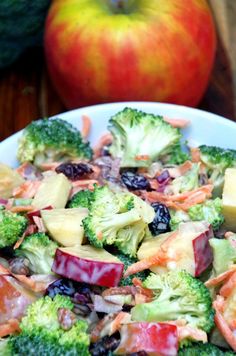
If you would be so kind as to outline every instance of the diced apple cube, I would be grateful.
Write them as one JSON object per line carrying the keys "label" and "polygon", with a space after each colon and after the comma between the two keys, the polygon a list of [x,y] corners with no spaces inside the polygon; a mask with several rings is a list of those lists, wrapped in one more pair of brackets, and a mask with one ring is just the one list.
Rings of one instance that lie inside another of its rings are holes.
{"label": "diced apple cube", "polygon": [[170,233],[162,234],[155,238],[143,242],[137,254],[139,260],[156,255],[163,249],[167,251],[168,259],[164,265],[157,265],[150,268],[154,273],[165,273],[171,270],[180,270],[184,269],[195,277],[199,276],[212,262],[212,251],[209,244],[209,240],[213,235],[212,229],[208,223],[202,222],[190,222],[181,224],[177,233]]}
{"label": "diced apple cube", "polygon": [[63,246],[69,247],[67,246],[81,245],[83,241],[84,237],[84,231],[82,221],[87,215],[89,211],[85,208],[69,208],[67,209],[59,209],[45,210],[41,210],[41,215],[45,226],[48,232],[53,239]]}
{"label": "diced apple cube", "polygon": [[52,267],[52,271],[60,275],[76,281],[89,283],[90,284],[108,287],[112,287],[117,286],[122,276],[124,266],[122,262],[116,257],[103,249],[98,249],[89,245],[82,245],[71,247],[61,248],[57,249]]}
{"label": "diced apple cube", "polygon": [[4,164],[0,163],[0,198],[10,198],[12,195],[13,189],[21,185],[24,181],[24,180],[19,173],[8,166]]}
{"label": "diced apple cube", "polygon": [[231,231],[236,232],[236,168],[228,168],[225,172],[225,176],[224,183],[222,199],[223,213],[225,220],[224,226],[225,226],[227,230]]}
{"label": "diced apple cube", "polygon": [[54,208],[64,208],[68,200],[72,184],[70,182],[64,174],[60,173],[61,174],[54,174],[48,177],[44,178],[32,202],[33,206],[38,209],[42,209],[48,206],[52,206]]}
{"label": "diced apple cube", "polygon": [[16,281],[13,277],[5,275],[1,275],[0,278],[0,324],[6,323],[10,319],[14,318],[19,320],[23,316],[28,305],[33,303],[36,299],[36,295],[32,293],[28,290],[23,287],[20,283]]}

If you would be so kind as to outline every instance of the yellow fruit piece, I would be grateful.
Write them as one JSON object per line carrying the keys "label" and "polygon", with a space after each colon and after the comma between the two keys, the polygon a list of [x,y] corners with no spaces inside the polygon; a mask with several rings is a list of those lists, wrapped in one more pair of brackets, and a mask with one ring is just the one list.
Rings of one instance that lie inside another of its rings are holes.
{"label": "yellow fruit piece", "polygon": [[234,168],[227,168],[225,172],[225,176],[224,183],[222,199],[223,210],[223,214],[225,219],[225,224],[224,224],[227,230],[231,231],[236,232],[236,169]]}
{"label": "yellow fruit piece", "polygon": [[64,208],[68,200],[71,188],[71,184],[64,174],[60,173],[61,174],[54,174],[51,176],[45,177],[36,194],[32,202],[33,206],[38,209],[42,209],[46,207],[51,206],[54,208]]}
{"label": "yellow fruit piece", "polygon": [[63,246],[70,247],[68,246],[82,245],[84,238],[84,231],[82,221],[88,214],[88,209],[84,208],[72,208],[70,209],[62,209],[42,210],[41,215],[45,226],[48,232],[53,239]]}
{"label": "yellow fruit piece", "polygon": [[0,197],[3,198],[7,199],[11,197],[12,195],[13,189],[21,185],[24,181],[20,174],[18,174],[15,170],[4,164],[0,163]]}

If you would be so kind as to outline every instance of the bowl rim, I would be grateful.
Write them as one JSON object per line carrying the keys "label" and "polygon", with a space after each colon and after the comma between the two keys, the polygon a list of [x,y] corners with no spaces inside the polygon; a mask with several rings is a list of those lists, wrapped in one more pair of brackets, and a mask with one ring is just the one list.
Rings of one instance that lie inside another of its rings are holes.
{"label": "bowl rim", "polygon": [[[182,105],[167,103],[147,101],[121,101],[117,102],[103,103],[86,106],[80,107],[70,110],[64,111],[54,115],[47,117],[50,118],[62,117],[63,119],[67,119],[67,115],[69,117],[74,113],[81,112],[86,112],[86,110],[91,110],[101,111],[105,108],[113,108],[117,107],[119,109],[121,105],[124,106],[144,106],[151,107],[151,106],[159,108],[163,110],[170,108],[171,109],[175,109],[177,114],[180,113],[180,116],[177,118],[181,118],[181,112],[192,113],[194,114],[199,113],[202,118],[206,118],[211,121],[215,123],[222,124],[222,120],[224,123],[224,125],[231,127],[235,129],[236,127],[236,122],[231,119],[222,116],[208,111],[197,108],[190,107]],[[22,132],[24,128],[19,130],[11,135],[0,142],[0,148],[6,144],[11,140],[12,140],[16,137]],[[40,117],[36,119],[31,119],[34,120],[40,119]]]}

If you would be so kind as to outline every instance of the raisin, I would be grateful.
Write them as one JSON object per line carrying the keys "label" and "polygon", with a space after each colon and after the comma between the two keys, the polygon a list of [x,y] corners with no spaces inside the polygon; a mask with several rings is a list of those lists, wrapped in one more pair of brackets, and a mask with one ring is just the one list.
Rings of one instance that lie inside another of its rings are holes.
{"label": "raisin", "polygon": [[72,180],[76,180],[84,176],[93,172],[92,168],[87,164],[83,163],[62,163],[56,168],[56,172],[58,173],[62,173],[68,178]]}
{"label": "raisin", "polygon": [[153,220],[149,225],[149,228],[152,234],[153,236],[170,231],[170,221],[171,217],[168,209],[164,204],[158,203],[153,203],[152,206],[153,207],[155,212],[155,216]]}
{"label": "raisin", "polygon": [[136,174],[130,171],[129,171],[122,173],[121,178],[121,179],[123,183],[128,189],[133,190],[148,190],[150,189],[150,185],[148,180],[143,176],[139,174]]}
{"label": "raisin", "polygon": [[117,338],[115,334],[112,336],[106,336],[101,339],[95,343],[91,344],[90,348],[90,352],[91,356],[104,356],[109,355],[110,350],[111,351],[114,351],[118,346],[120,342]]}

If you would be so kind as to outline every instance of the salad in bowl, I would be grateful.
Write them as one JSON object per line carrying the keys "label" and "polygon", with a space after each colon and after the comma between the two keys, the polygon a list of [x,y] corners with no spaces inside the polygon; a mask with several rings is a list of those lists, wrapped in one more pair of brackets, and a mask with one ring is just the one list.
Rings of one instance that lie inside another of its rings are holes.
{"label": "salad in bowl", "polygon": [[[95,144],[91,145],[88,139],[94,122],[88,115],[82,115],[81,128],[59,117],[35,120],[14,137],[16,155],[7,163],[3,156],[0,173],[0,355],[70,356],[129,355],[137,356],[216,355],[234,355],[236,350],[236,226],[236,151],[229,139],[229,146],[198,142],[187,134],[193,123],[183,118],[172,118],[124,104],[109,117],[105,134],[100,131]],[[5,143],[4,149],[13,142],[11,137]]]}

